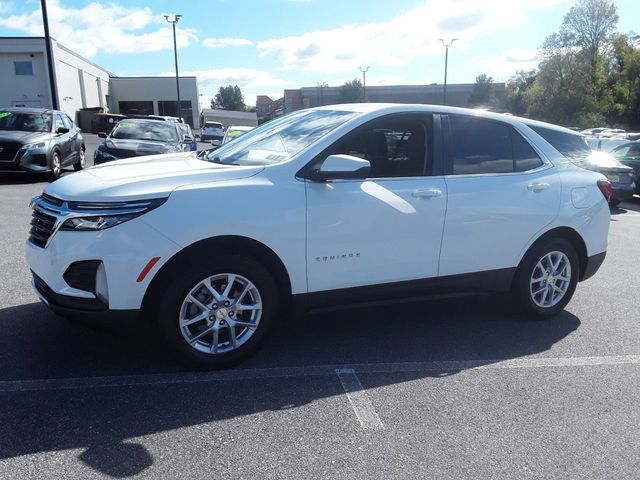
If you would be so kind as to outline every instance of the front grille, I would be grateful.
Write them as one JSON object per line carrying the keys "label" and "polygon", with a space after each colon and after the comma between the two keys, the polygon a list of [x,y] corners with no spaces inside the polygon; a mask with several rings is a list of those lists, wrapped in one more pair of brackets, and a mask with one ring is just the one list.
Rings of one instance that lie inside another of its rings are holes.
{"label": "front grille", "polygon": [[56,206],[60,207],[63,205],[63,201],[55,197],[49,195],[43,192],[42,197],[42,198],[48,202]]}
{"label": "front grille", "polygon": [[136,150],[126,149],[111,149],[107,152],[112,155],[118,159],[135,157],[139,155]]}
{"label": "front grille", "polygon": [[56,220],[56,218],[36,208],[33,211],[31,223],[31,228],[29,234],[29,241],[34,244],[42,248],[46,246],[47,242],[53,231]]}
{"label": "front grille", "polygon": [[0,161],[13,161],[17,152],[22,146],[22,144],[15,142],[0,142],[0,149],[1,147],[0,156]]}

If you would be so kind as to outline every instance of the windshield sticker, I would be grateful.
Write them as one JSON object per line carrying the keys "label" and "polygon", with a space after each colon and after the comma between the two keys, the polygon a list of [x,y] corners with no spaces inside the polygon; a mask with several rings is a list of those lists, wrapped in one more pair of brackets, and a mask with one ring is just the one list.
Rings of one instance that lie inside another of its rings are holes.
{"label": "windshield sticker", "polygon": [[1,112],[0,114],[0,118],[4,118],[9,116],[13,113],[9,112]]}
{"label": "windshield sticker", "polygon": [[134,124],[126,123],[119,123],[118,127],[121,128],[133,128],[134,126]]}

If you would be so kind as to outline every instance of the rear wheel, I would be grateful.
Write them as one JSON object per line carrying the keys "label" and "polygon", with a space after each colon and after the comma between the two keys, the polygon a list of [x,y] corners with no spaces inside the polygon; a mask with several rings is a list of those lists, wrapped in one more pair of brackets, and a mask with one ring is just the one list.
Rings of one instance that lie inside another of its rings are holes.
{"label": "rear wheel", "polygon": [[567,241],[561,238],[550,238],[533,247],[524,257],[517,271],[513,286],[514,292],[525,311],[534,316],[542,318],[553,316],[562,311],[571,299],[577,285],[579,274],[579,265],[578,256],[574,247]]}
{"label": "rear wheel", "polygon": [[235,255],[210,257],[199,263],[186,263],[183,270],[162,292],[156,303],[155,315],[165,339],[178,359],[192,367],[206,369],[221,368],[235,364],[249,357],[257,348],[271,326],[278,307],[278,296],[276,284],[264,267],[252,259]]}

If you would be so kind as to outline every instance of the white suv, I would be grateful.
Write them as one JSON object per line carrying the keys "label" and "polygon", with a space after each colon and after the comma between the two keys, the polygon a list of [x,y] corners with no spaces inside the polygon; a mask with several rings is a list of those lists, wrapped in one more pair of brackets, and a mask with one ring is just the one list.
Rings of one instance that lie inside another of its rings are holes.
{"label": "white suv", "polygon": [[574,166],[559,150],[585,139],[569,129],[509,116],[438,106],[364,104],[342,105],[299,111],[265,124],[217,150],[201,154],[182,153],[122,160],[69,175],[49,185],[41,196],[34,198],[32,226],[26,250],[36,292],[55,312],[66,315],[142,313],[162,331],[172,349],[185,362],[200,367],[218,367],[235,363],[253,352],[280,312],[374,301],[393,301],[432,294],[477,291],[512,291],[526,312],[540,316],[553,316],[567,305],[578,283],[594,274],[605,258],[610,214],[606,201],[611,188],[603,175]]}

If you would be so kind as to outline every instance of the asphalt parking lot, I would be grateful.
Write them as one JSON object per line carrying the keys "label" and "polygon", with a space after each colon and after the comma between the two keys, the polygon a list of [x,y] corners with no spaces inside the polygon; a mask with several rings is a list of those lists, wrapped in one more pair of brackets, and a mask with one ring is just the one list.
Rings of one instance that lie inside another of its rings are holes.
{"label": "asphalt parking lot", "polygon": [[640,198],[612,211],[609,250],[605,264],[595,277],[581,284],[567,310],[554,319],[544,322],[525,320],[500,297],[479,297],[354,310],[299,318],[295,324],[275,331],[263,349],[247,363],[226,372],[190,373],[168,358],[151,324],[121,325],[79,324],[56,317],[33,295],[23,251],[30,215],[28,201],[47,185],[40,177],[3,177],[0,181],[3,202],[0,235],[0,478],[223,478],[246,479],[357,478],[448,479],[479,478],[636,479],[640,468],[640,314],[637,300],[640,289]]}

